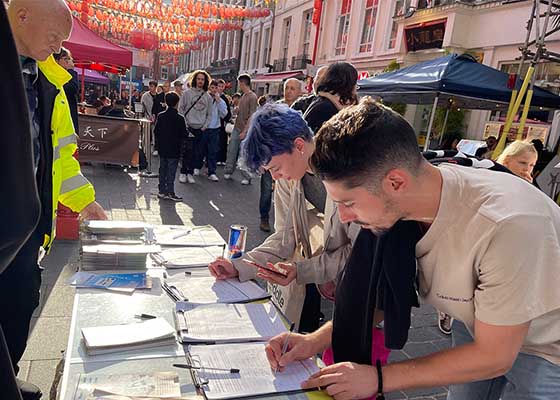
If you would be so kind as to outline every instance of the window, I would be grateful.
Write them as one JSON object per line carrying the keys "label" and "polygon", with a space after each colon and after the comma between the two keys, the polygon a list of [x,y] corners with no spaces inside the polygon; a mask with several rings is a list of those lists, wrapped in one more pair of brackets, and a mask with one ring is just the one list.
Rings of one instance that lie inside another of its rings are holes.
{"label": "window", "polygon": [[303,40],[302,47],[302,55],[306,56],[310,54],[310,43],[311,37],[312,21],[312,17],[313,11],[309,10],[303,13],[303,29],[302,36]]}
{"label": "window", "polygon": [[[398,29],[398,22],[393,19],[391,26],[391,28],[389,40],[388,45],[388,49],[394,49],[396,46],[397,37]],[[397,0],[395,3],[395,9],[394,16],[393,18],[397,17],[403,14],[404,2],[404,0]]]}
{"label": "window", "polygon": [[350,20],[350,13],[352,0],[342,0],[340,14],[337,20],[337,35],[335,45],[335,56],[344,55],[346,51],[346,47],[348,39],[348,35]]}
{"label": "window", "polygon": [[249,53],[250,45],[250,35],[248,34],[247,33],[244,37],[244,47],[245,47],[243,63],[244,65],[244,69],[249,69],[249,59],[250,51]]}
{"label": "window", "polygon": [[378,5],[378,0],[367,0],[366,5],[362,30],[362,32],[359,50],[360,53],[366,53],[372,51],[374,33],[377,13]]}
{"label": "window", "polygon": [[263,43],[263,51],[262,49],[263,59],[261,65],[262,66],[269,63],[270,53],[270,27],[269,27],[264,30]]}
{"label": "window", "polygon": [[254,33],[253,38],[253,42],[252,46],[253,52],[251,59],[251,68],[258,68],[259,45],[259,41],[260,31],[258,31]]}
{"label": "window", "polygon": [[162,66],[161,69],[161,74],[160,72],[161,79],[166,80],[168,79],[168,70],[167,66]]}
{"label": "window", "polygon": [[284,19],[282,34],[282,59],[286,60],[288,56],[289,41],[291,26],[291,18],[292,17]]}

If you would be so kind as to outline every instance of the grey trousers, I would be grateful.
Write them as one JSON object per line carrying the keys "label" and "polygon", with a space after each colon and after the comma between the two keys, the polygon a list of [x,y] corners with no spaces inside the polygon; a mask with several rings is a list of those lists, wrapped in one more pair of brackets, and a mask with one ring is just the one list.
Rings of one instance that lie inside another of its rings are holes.
{"label": "grey trousers", "polygon": [[[236,168],[240,148],[241,140],[239,136],[241,131],[234,129],[231,135],[227,151],[227,156],[226,163],[224,171],[225,174],[233,174]],[[251,180],[250,174],[246,171],[240,170],[241,173],[245,179]]]}

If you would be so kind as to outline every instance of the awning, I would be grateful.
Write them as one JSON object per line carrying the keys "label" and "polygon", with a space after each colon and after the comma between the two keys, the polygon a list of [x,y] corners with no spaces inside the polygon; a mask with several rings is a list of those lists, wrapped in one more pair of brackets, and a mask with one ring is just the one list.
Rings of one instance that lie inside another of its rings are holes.
{"label": "awning", "polygon": [[254,76],[251,81],[255,83],[279,83],[284,81],[290,78],[298,78],[298,79],[307,77],[303,70],[296,70],[298,71],[293,71],[276,73],[262,74]]}
{"label": "awning", "polygon": [[74,59],[74,63],[77,68],[85,68],[93,70],[118,73],[130,68],[132,64],[132,51],[112,43],[101,37],[89,29],[77,18],[73,16],[73,25],[70,37],[63,45],[70,50]]}
{"label": "awning", "polygon": [[[85,69],[85,81],[90,83],[97,84],[108,85],[110,82],[109,78],[98,73],[98,72],[87,69]],[[81,81],[82,73],[82,69],[80,68],[76,68],[76,71],[78,74]]]}

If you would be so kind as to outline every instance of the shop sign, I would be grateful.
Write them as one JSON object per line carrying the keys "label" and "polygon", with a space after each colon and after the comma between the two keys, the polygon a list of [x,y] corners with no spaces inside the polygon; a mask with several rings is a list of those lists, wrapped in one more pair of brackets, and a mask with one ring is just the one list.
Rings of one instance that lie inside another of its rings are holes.
{"label": "shop sign", "polygon": [[369,76],[369,72],[367,71],[359,71],[358,80],[365,79],[367,79]]}
{"label": "shop sign", "polygon": [[405,34],[407,50],[409,52],[428,49],[438,48],[442,48],[446,23],[444,19],[439,21],[435,21],[413,25],[405,28]]}

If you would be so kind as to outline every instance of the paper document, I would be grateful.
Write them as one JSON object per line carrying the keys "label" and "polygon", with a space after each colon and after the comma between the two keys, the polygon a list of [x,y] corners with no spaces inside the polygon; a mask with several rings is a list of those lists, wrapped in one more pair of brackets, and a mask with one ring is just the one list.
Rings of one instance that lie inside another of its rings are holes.
{"label": "paper document", "polygon": [[122,351],[135,350],[173,344],[176,342],[175,334],[175,330],[164,318],[155,318],[141,323],[117,325],[82,328],[81,332],[84,340],[87,352],[90,355],[101,354]]}
{"label": "paper document", "polygon": [[[222,399],[297,391],[301,391],[301,383],[306,380],[319,369],[314,359],[310,359],[289,364],[283,372],[274,373],[271,369],[265,353],[265,343],[241,343],[209,346],[199,345],[193,345],[188,348],[193,364],[199,364],[202,369],[195,371],[199,383],[208,399]],[[240,373],[231,373],[227,371],[216,371],[208,368],[217,368],[226,369],[235,368],[239,369]]]}
{"label": "paper document", "polygon": [[165,281],[170,286],[175,287],[182,295],[189,302],[206,304],[211,303],[240,303],[269,298],[271,296],[256,283],[252,281],[240,282],[237,278],[225,280],[217,280],[213,277],[192,277],[181,275],[177,275]]}
{"label": "paper document", "polygon": [[194,227],[167,225],[162,225],[153,227],[153,235],[155,242],[160,245],[171,246],[221,246],[226,243],[213,226],[194,226]]}
{"label": "paper document", "polygon": [[256,341],[265,341],[287,330],[275,306],[270,302],[263,304],[258,303],[244,304],[210,304],[202,305],[179,301],[176,305],[176,319],[178,326],[178,330],[183,341],[188,343],[205,342],[226,343]]}
{"label": "paper document", "polygon": [[120,233],[126,234],[137,233],[144,233],[145,229],[149,228],[152,225],[139,221],[108,220],[88,220],[84,222],[84,230],[92,233],[96,233],[100,234],[107,233],[115,234]]}
{"label": "paper document", "polygon": [[86,400],[92,398],[103,398],[110,395],[122,396],[140,398],[174,398],[181,396],[179,377],[176,372],[158,372],[150,374],[103,375],[84,374],[80,376],[78,386],[74,400]]}
{"label": "paper document", "polygon": [[146,273],[134,273],[112,274],[99,274],[84,272],[77,272],[70,280],[70,284],[79,288],[91,288],[113,290],[117,291],[132,292],[136,289],[150,289],[152,286],[152,278],[147,276]]}
{"label": "paper document", "polygon": [[154,262],[169,269],[178,268],[206,267],[218,257],[222,255],[223,247],[213,246],[211,247],[192,247],[170,248],[164,250],[159,253],[152,254],[151,257]]}

